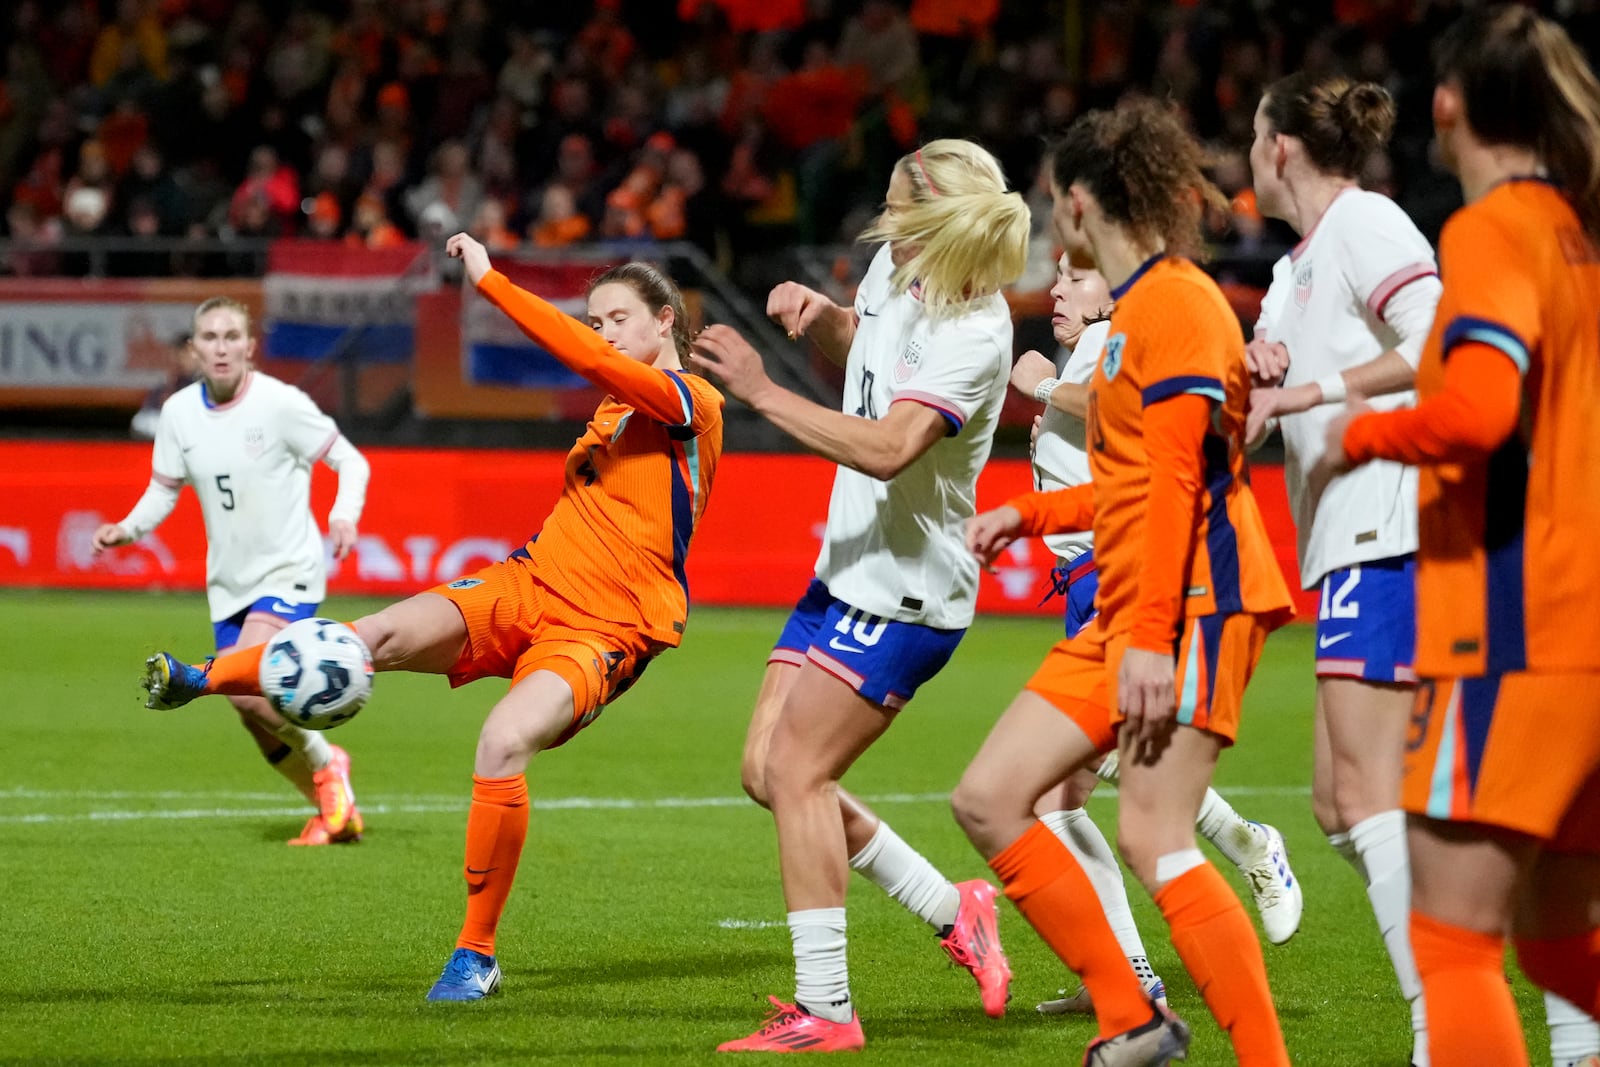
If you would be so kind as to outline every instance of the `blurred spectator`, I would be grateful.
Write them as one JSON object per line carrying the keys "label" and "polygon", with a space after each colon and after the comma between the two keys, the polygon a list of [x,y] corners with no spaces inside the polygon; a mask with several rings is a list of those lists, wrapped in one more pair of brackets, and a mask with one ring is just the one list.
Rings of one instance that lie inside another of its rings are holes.
{"label": "blurred spectator", "polygon": [[504,205],[497,199],[491,197],[483,200],[467,229],[470,234],[485,245],[492,252],[514,251],[522,242],[516,233],[507,228],[507,215]]}
{"label": "blurred spectator", "polygon": [[[851,132],[866,86],[865,74],[857,68],[839,66],[825,41],[814,39],[806,45],[802,64],[796,72],[778,81],[772,88],[763,116],[778,140],[796,153],[794,170],[798,200],[797,235],[802,244],[834,239],[834,228],[827,223],[842,214],[838,200],[838,183],[845,150],[844,140]],[[793,101],[805,101],[805,107],[791,106]]]}
{"label": "blurred spectator", "polygon": [[[170,256],[164,251],[154,251],[147,248],[131,248],[121,250],[108,257],[107,274],[119,277],[161,277],[170,273]],[[161,218],[153,202],[145,197],[136,197],[128,202],[121,235],[135,239],[159,238],[161,234]]]}
{"label": "blurred spectator", "polygon": [[23,277],[55,274],[60,270],[59,256],[47,249],[63,235],[60,220],[54,217],[44,218],[31,201],[17,200],[10,205],[6,213],[7,235],[12,241],[41,246],[25,251],[13,248],[6,253],[2,264],[6,273]]}
{"label": "blurred spectator", "polygon": [[170,340],[171,354],[166,379],[147,393],[138,412],[133,417],[130,430],[133,437],[142,440],[153,440],[156,435],[163,405],[173,394],[192,383],[195,379],[192,357],[189,351],[189,334],[183,333]]}
{"label": "blurred spectator", "polygon": [[741,33],[752,32],[759,33],[797,29],[804,25],[808,16],[806,0],[678,0],[678,15],[681,22],[688,23],[698,20],[702,8],[713,7],[720,9],[730,30]]}
{"label": "blurred spectator", "polygon": [[230,199],[229,222],[242,233],[292,233],[300,208],[300,182],[296,171],[280,161],[276,148],[266,145],[259,145],[251,151],[246,175]]}
{"label": "blurred spectator", "polygon": [[185,193],[173,176],[167,172],[159,149],[148,143],[139,147],[120,186],[120,199],[131,205],[134,201],[144,201],[154,213],[157,221],[157,232],[164,235],[178,234],[186,222]]}
{"label": "blurred spectator", "polygon": [[484,111],[473,136],[474,149],[473,156],[474,168],[489,195],[514,201],[519,194],[517,148],[517,142],[521,132],[519,107],[511,97],[500,96]]}
{"label": "blurred spectator", "polygon": [[591,18],[578,33],[575,43],[583,58],[584,65],[593,73],[610,84],[620,80],[636,49],[634,38],[620,18],[620,0],[595,0]]}
{"label": "blurred spectator", "polygon": [[437,82],[437,93],[429,139],[436,141],[465,138],[479,108],[485,105],[493,96],[494,84],[477,53],[467,45],[457,43],[450,52],[447,63]]}
{"label": "blurred spectator", "polygon": [[530,240],[538,247],[559,247],[583,241],[589,237],[593,227],[591,220],[577,209],[577,201],[570,188],[560,182],[552,182],[543,191],[539,214],[529,229]]}
{"label": "blurred spectator", "polygon": [[149,119],[138,103],[129,98],[118,102],[113,111],[100,122],[95,135],[105,152],[107,163],[113,175],[119,177],[127,171],[136,152],[145,145],[149,135]]}
{"label": "blurred spectator", "polygon": [[167,76],[167,43],[158,18],[158,6],[155,0],[117,0],[115,20],[103,27],[95,39],[89,62],[89,82],[103,88],[117,74],[126,72],[128,56],[153,79],[160,80]]}
{"label": "blurred spectator", "polygon": [[343,214],[339,201],[332,192],[324,191],[313,196],[307,197],[303,204],[303,209],[306,216],[305,236],[312,239],[335,240],[340,236]]}
{"label": "blurred spectator", "polygon": [[893,91],[905,100],[921,96],[921,63],[917,35],[905,13],[889,0],[866,0],[858,14],[847,21],[837,49],[837,61],[843,67],[858,67],[866,73],[868,91],[877,94]]}
{"label": "blurred spectator", "polygon": [[475,216],[483,198],[481,183],[470,171],[468,152],[464,144],[454,139],[440,145],[434,155],[431,176],[404,194],[405,207],[415,224],[418,235],[429,240],[441,240],[462,229]]}
{"label": "blurred spectator", "polygon": [[544,103],[548,82],[555,68],[554,57],[533,32],[525,30],[514,30],[509,37],[510,53],[498,73],[496,84],[500,94],[511,99],[524,111],[533,111]]}
{"label": "blurred spectator", "polygon": [[356,202],[353,210],[351,226],[345,237],[346,243],[354,247],[364,247],[376,249],[394,247],[405,243],[406,237],[390,220],[382,198],[369,194],[363,194]]}

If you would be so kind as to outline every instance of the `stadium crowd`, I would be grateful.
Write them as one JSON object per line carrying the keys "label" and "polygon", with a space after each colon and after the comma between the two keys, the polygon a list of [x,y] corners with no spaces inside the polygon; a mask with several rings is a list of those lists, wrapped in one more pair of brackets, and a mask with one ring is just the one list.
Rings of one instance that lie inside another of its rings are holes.
{"label": "stadium crowd", "polygon": [[[1430,237],[1456,202],[1454,186],[1428,158],[1426,42],[1463,7],[1459,0],[1119,0],[1091,5],[990,0],[612,0],[514,11],[478,0],[302,0],[282,6],[246,0],[24,0],[11,7],[0,87],[0,191],[7,237],[45,245],[63,236],[313,237],[375,247],[469,230],[496,252],[590,240],[689,240],[724,257],[789,243],[827,243],[857,232],[876,205],[894,159],[915,143],[946,134],[974,137],[993,150],[1017,188],[1033,188],[1043,137],[1086,109],[1149,93],[1175,101],[1214,152],[1216,181],[1233,200],[1232,216],[1209,220],[1216,241],[1247,248],[1271,237],[1255,209],[1245,153],[1259,90],[1286,71],[1344,69],[1394,92],[1402,122],[1390,150],[1369,162],[1365,183],[1395,196]],[[127,254],[108,267],[115,274],[226,271],[227,262]],[[51,253],[12,251],[0,272],[82,272],[85,262]],[[1558,6],[1579,41],[1593,39],[1600,4],[1570,0]]]}

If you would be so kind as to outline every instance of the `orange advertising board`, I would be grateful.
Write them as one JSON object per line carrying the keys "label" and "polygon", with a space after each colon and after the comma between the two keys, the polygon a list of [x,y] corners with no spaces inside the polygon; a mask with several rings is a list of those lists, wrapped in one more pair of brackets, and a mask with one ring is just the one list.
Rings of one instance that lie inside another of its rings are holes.
{"label": "orange advertising board", "polygon": [[[400,597],[504,557],[534,534],[560,491],[565,455],[551,451],[383,449],[365,450],[372,465],[372,480],[358,546],[347,560],[330,565],[330,591]],[[146,540],[95,557],[89,540],[98,524],[120,518],[131,508],[150,478],[148,445],[14,441],[0,444],[0,586],[203,589],[206,546],[197,503],[186,491],[173,515]],[[709,508],[692,544],[688,566],[692,602],[717,605],[789,606],[798,598],[812,572],[832,481],[833,465],[815,457],[737,452],[724,458]],[[1040,606],[1053,560],[1041,543],[1016,544],[983,579],[978,606],[985,612],[1059,614],[1060,600]],[[1256,467],[1252,478],[1281,564],[1295,586],[1295,544],[1279,467]],[[980,481],[980,506],[992,506],[1030,486],[1029,464],[1022,460],[995,460]],[[336,475],[319,465],[313,479],[313,508],[323,519],[336,491]],[[1302,597],[1301,609],[1315,611],[1315,599]]]}

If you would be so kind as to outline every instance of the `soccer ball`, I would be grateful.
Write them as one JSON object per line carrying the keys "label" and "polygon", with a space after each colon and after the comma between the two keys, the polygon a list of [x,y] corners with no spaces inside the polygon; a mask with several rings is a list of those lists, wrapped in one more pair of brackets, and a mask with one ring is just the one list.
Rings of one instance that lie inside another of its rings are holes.
{"label": "soccer ball", "polygon": [[362,640],[348,625],[325,618],[308,618],[290,623],[268,644],[262,658],[259,679],[262,692],[273,708],[291,724],[314,730],[327,730],[355,716],[371,694],[374,671],[371,654]]}

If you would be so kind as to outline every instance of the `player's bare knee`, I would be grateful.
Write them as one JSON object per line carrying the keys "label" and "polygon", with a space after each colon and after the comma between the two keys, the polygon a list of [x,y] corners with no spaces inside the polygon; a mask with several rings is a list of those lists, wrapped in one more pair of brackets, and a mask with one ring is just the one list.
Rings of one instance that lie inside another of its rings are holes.
{"label": "player's bare knee", "polygon": [[770,807],[770,799],[764,772],[764,753],[760,759],[747,754],[741,764],[741,785],[747,796],[762,807]]}

